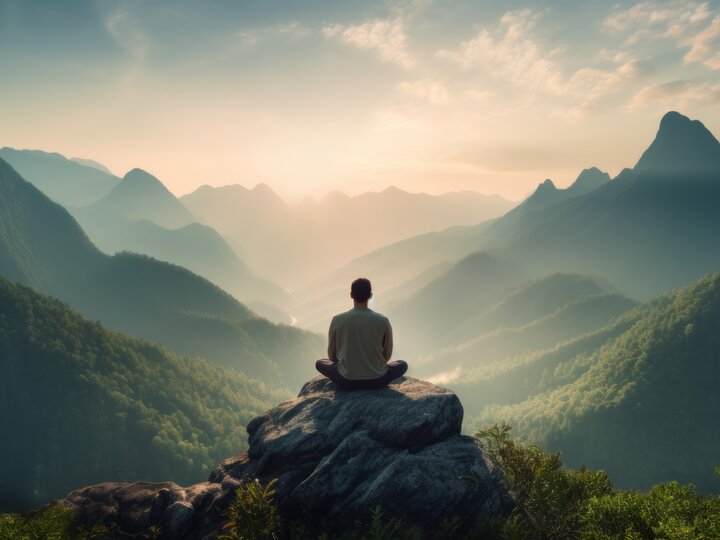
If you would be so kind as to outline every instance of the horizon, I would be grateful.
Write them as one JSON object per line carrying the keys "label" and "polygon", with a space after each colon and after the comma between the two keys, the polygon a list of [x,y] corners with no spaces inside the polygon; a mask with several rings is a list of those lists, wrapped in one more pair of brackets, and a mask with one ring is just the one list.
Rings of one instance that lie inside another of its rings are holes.
{"label": "horizon", "polygon": [[352,196],[393,186],[412,193],[438,194],[470,190],[518,202],[548,177],[561,189],[570,185],[584,168],[597,167],[615,177],[625,167],[632,167],[653,138],[661,116],[670,109],[702,122],[714,133],[720,132],[717,106],[720,101],[720,10],[715,2],[621,2],[610,6],[565,2],[521,3],[499,6],[490,3],[411,1],[342,6],[318,0],[301,7],[285,2],[228,6],[213,2],[199,7],[190,3],[108,4],[81,0],[62,4],[0,1],[0,66],[15,77],[0,88],[0,98],[13,104],[0,128],[0,142],[14,148],[30,148],[98,161],[119,175],[137,166],[159,178],[178,197],[205,186],[266,184],[285,200],[318,199],[334,190]]}

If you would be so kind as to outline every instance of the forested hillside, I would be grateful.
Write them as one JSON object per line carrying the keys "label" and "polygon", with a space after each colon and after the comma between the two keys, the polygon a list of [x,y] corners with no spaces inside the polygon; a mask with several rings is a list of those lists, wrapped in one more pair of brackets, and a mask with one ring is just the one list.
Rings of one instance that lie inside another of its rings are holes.
{"label": "forested hillside", "polygon": [[113,480],[170,480],[181,483],[201,482],[217,462],[245,448],[245,426],[250,419],[287,395],[270,390],[261,382],[234,371],[223,370],[200,359],[177,356],[157,346],[112,332],[95,322],[89,321],[64,304],[0,277],[0,429],[5,438],[0,448],[0,508],[5,510],[36,505],[85,484]]}
{"label": "forested hillside", "polygon": [[542,443],[552,450],[562,451],[566,462],[571,466],[585,465],[605,469],[619,487],[648,487],[657,482],[672,480],[694,483],[704,490],[718,491],[720,484],[710,475],[720,456],[720,400],[716,391],[720,376],[720,331],[720,273],[715,273],[634,310],[608,328],[566,344],[553,351],[529,356],[516,362],[513,367],[497,365],[475,373],[475,380],[459,386],[460,395],[510,387],[507,375],[512,370],[512,381],[523,381],[526,393],[510,392],[520,399],[513,404],[486,407],[474,425],[485,425],[500,420],[508,420],[525,440]]}

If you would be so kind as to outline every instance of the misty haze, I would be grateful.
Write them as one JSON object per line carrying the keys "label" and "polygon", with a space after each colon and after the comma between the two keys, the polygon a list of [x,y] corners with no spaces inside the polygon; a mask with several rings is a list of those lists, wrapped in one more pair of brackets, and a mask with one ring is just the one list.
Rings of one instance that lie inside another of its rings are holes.
{"label": "misty haze", "polygon": [[416,1],[365,4],[248,2],[47,3],[0,0],[0,65],[3,69],[0,165],[0,428],[0,538],[324,539],[635,538],[720,538],[720,115],[720,7],[692,1],[501,5],[491,3]]}

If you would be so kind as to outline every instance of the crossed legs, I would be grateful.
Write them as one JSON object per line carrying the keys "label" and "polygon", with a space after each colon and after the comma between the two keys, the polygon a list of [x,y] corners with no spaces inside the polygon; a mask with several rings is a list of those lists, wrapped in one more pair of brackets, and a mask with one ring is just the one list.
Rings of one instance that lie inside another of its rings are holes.
{"label": "crossed legs", "polygon": [[327,359],[320,359],[316,361],[316,368],[319,372],[335,382],[338,387],[344,389],[381,389],[394,380],[405,374],[408,368],[408,364],[402,360],[392,361],[387,363],[388,369],[386,374],[378,379],[364,380],[355,380],[347,379],[338,372],[337,364]]}

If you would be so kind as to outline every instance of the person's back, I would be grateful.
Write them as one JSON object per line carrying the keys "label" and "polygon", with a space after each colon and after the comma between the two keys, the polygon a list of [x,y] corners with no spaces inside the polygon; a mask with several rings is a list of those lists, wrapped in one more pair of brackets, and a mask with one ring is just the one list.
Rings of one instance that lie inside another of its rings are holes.
{"label": "person's back", "polygon": [[354,380],[361,379],[374,379],[384,376],[387,372],[387,362],[391,357],[393,345],[392,336],[392,330],[389,320],[384,316],[368,308],[355,308],[335,316],[330,324],[328,354],[330,360],[338,363],[338,371],[345,378]]}
{"label": "person's back", "polygon": [[316,368],[342,388],[382,388],[391,381],[403,375],[407,370],[407,364],[403,361],[388,362],[392,355],[393,343],[392,329],[388,318],[368,308],[368,301],[372,295],[370,281],[364,278],[359,278],[352,283],[350,295],[354,302],[353,309],[335,316],[330,324],[328,340],[328,359],[321,359],[316,362]]}

